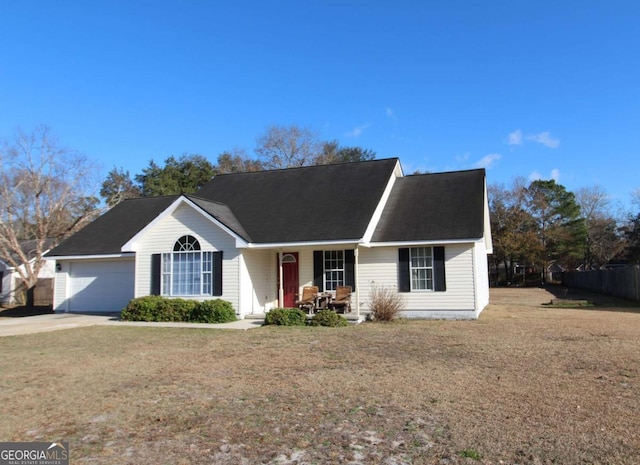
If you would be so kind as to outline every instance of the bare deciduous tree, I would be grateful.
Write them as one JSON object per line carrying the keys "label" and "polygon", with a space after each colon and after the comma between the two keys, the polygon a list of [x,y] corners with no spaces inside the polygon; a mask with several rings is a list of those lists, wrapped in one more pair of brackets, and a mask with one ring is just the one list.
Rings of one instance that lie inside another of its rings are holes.
{"label": "bare deciduous tree", "polygon": [[[10,266],[15,268],[26,288],[31,289],[37,282],[39,273],[44,264],[43,254],[51,243],[55,244],[82,227],[96,215],[97,197],[87,194],[96,182],[96,167],[82,155],[61,145],[48,127],[43,125],[28,134],[18,130],[13,139],[2,141],[0,148],[0,252]],[[20,245],[31,240],[34,244],[27,253]]]}
{"label": "bare deciduous tree", "polygon": [[222,174],[260,171],[264,168],[259,160],[250,159],[243,149],[235,148],[230,151],[225,151],[218,156],[215,170],[217,174]]}
{"label": "bare deciduous tree", "polygon": [[588,268],[595,267],[606,263],[618,255],[625,248],[624,240],[618,232],[618,227],[616,219],[611,211],[609,195],[600,185],[582,188],[576,191],[576,201],[580,207],[587,230],[584,265]]}
{"label": "bare deciduous tree", "polygon": [[279,169],[314,165],[316,159],[322,150],[322,145],[317,136],[312,130],[293,125],[287,127],[275,125],[267,128],[266,132],[257,139],[257,145],[255,151],[262,165],[266,169]]}

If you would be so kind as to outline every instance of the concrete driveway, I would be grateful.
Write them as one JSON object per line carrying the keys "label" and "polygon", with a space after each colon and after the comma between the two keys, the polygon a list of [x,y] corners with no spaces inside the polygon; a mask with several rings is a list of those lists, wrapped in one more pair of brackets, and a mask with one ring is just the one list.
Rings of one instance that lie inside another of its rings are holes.
{"label": "concrete driveway", "polygon": [[60,313],[14,318],[0,318],[0,337],[36,333],[96,325],[135,326],[164,327],[227,329],[245,330],[260,327],[264,322],[260,319],[245,319],[230,323],[216,324],[186,323],[163,323],[129,322],[120,321],[117,315],[95,315]]}
{"label": "concrete driveway", "polygon": [[102,324],[114,323],[118,317],[107,315],[90,315],[62,313],[60,314],[48,314],[24,317],[8,318],[0,318],[0,336],[6,336],[28,334],[50,331]]}

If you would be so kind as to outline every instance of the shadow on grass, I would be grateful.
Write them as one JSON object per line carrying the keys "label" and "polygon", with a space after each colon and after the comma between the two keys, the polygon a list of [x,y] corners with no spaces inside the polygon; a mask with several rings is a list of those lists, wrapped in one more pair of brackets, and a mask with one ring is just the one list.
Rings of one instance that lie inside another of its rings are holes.
{"label": "shadow on grass", "polygon": [[0,317],[8,317],[15,318],[33,316],[47,314],[53,314],[54,312],[50,306],[20,306],[11,308],[8,309],[0,310]]}
{"label": "shadow on grass", "polygon": [[[554,308],[569,308],[590,311],[627,312],[636,313],[640,313],[640,302],[604,294],[595,293],[580,289],[574,288],[570,288],[560,285],[548,285],[544,288],[549,292],[553,294],[559,303],[555,305],[551,302],[543,304],[545,307]],[[574,306],[570,305],[573,300],[577,304]],[[587,300],[588,305],[580,304]]]}

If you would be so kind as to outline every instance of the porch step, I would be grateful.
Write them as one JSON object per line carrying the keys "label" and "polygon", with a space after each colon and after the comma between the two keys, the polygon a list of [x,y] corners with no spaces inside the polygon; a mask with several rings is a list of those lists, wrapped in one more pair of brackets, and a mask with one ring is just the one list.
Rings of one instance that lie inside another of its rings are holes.
{"label": "porch step", "polygon": [[245,315],[244,319],[263,319],[265,318],[265,314],[263,313],[258,313],[254,314],[251,314]]}
{"label": "porch step", "polygon": [[358,324],[365,321],[366,319],[367,314],[362,312],[361,311],[359,317],[356,312],[350,312],[352,313],[343,314],[339,314],[343,317],[350,323],[354,324]]}

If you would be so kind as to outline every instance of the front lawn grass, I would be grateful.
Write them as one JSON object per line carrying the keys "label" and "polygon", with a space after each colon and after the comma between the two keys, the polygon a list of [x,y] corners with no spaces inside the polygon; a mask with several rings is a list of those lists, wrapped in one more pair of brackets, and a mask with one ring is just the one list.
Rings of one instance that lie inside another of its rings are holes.
{"label": "front lawn grass", "polygon": [[541,295],[538,304],[492,304],[477,321],[402,321],[390,324],[369,323],[343,328],[305,327],[264,327],[250,331],[125,327],[90,327],[0,339],[0,441],[70,441],[72,463],[123,464],[154,463],[190,464],[437,463],[468,463],[633,463],[640,454],[639,354],[640,312],[543,308],[549,297]]}

